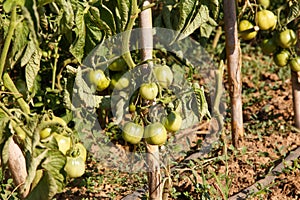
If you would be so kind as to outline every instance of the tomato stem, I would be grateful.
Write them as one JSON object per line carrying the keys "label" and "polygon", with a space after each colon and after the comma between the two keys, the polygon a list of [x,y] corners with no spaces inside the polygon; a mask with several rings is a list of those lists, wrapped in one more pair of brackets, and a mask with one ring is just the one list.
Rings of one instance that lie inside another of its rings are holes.
{"label": "tomato stem", "polygon": [[16,9],[16,5],[15,2],[12,8],[11,14],[11,18],[9,27],[8,31],[3,48],[0,59],[0,81],[2,81],[2,77],[4,69],[5,63],[6,63],[6,59],[10,45],[14,32],[15,29],[17,25],[17,19],[16,21],[17,15]]}

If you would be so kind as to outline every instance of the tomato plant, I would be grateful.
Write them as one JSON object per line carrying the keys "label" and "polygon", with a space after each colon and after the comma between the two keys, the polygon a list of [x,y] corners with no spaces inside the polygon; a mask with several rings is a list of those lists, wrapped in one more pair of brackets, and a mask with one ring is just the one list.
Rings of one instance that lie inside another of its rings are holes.
{"label": "tomato plant", "polygon": [[115,73],[117,74],[113,74],[111,80],[110,85],[111,83],[112,88],[118,90],[122,90],[128,87],[130,82],[130,80],[127,74],[123,75],[122,73]]}
{"label": "tomato plant", "polygon": [[147,100],[154,100],[155,98],[158,94],[158,88],[156,84],[157,83],[143,83],[140,87],[139,92],[142,97],[143,98]]}
{"label": "tomato plant", "polygon": [[146,126],[144,132],[144,136],[147,142],[148,143],[154,145],[162,145],[166,142],[167,138],[167,132],[164,126],[160,122],[156,122]]}
{"label": "tomato plant", "polygon": [[270,0],[258,0],[257,3],[264,7],[266,10],[270,5]]}
{"label": "tomato plant", "polygon": [[254,28],[253,24],[249,21],[245,19],[241,21],[240,20],[239,27],[240,37],[245,40],[250,40],[256,37],[257,33],[258,32],[254,30]]}
{"label": "tomato plant", "polygon": [[59,149],[65,156],[67,152],[71,147],[71,138],[57,133],[56,132],[52,132],[53,136],[56,139],[58,146]]}
{"label": "tomato plant", "polygon": [[124,126],[122,132],[122,136],[124,140],[132,144],[138,144],[141,140],[143,136],[144,132],[144,128],[140,125],[136,124],[132,122],[127,122]]}
{"label": "tomato plant", "polygon": [[272,38],[268,39],[264,39],[261,44],[261,46],[263,53],[268,54],[274,53],[276,51],[277,47],[276,41]]}
{"label": "tomato plant", "polygon": [[288,48],[296,44],[297,42],[297,37],[295,33],[292,29],[287,29],[283,31],[278,34],[278,44],[283,48]]}
{"label": "tomato plant", "polygon": [[78,156],[77,157],[73,157],[67,156],[66,161],[66,163],[64,169],[69,177],[72,178],[77,178],[83,175],[85,171],[85,163],[82,157]]}
{"label": "tomato plant", "polygon": [[122,57],[120,58],[119,58],[111,63],[108,67],[111,71],[123,71],[127,70],[127,65],[124,59]]}
{"label": "tomato plant", "polygon": [[289,65],[292,71],[293,70],[295,72],[299,72],[300,70],[300,57],[298,56],[296,57],[291,59],[289,63]]}
{"label": "tomato plant", "polygon": [[38,133],[40,134],[40,138],[43,139],[44,139],[50,136],[50,135],[52,131],[52,129],[48,127],[43,129]]}
{"label": "tomato plant", "polygon": [[87,155],[87,151],[85,147],[82,143],[76,143],[74,149],[78,151],[77,153],[80,155],[77,155],[83,159],[83,161],[86,161]]}
{"label": "tomato plant", "polygon": [[289,60],[290,55],[288,51],[286,50],[281,50],[281,51],[275,54],[274,55],[274,61],[276,65],[282,67],[287,65]]}
{"label": "tomato plant", "polygon": [[109,86],[110,82],[110,81],[106,76],[103,71],[99,69],[100,70],[91,70],[89,73],[89,82],[95,86],[96,86],[96,90],[98,91],[102,91],[106,89]]}
{"label": "tomato plant", "polygon": [[261,10],[256,13],[256,22],[260,29],[261,30],[265,30],[274,29],[276,27],[277,21],[276,17],[272,11],[268,10]]}
{"label": "tomato plant", "polygon": [[155,77],[162,88],[167,88],[172,84],[173,80],[173,73],[169,66],[165,65],[157,65],[159,66],[155,66],[153,70],[154,70]]}
{"label": "tomato plant", "polygon": [[181,126],[182,122],[182,118],[178,112],[174,111],[170,112],[164,120],[163,123],[166,129],[167,130],[171,132],[175,132],[179,130]]}

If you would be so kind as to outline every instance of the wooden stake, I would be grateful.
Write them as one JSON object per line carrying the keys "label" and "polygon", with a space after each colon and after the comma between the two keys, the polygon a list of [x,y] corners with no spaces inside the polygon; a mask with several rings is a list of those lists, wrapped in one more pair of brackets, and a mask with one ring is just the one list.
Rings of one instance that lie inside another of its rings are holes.
{"label": "wooden stake", "polygon": [[[162,190],[160,166],[159,163],[160,163],[159,154],[159,147],[156,145],[152,145],[146,144],[147,153],[148,175],[149,195],[149,199],[152,200],[161,200],[162,198]],[[153,41],[152,28],[152,15],[151,8],[149,8],[141,12],[140,17],[141,36],[142,54],[142,60],[144,61],[153,59],[152,58]],[[147,0],[143,2],[143,6],[148,6],[151,2]]]}
{"label": "wooden stake", "polygon": [[231,104],[231,111],[232,123],[231,121],[232,129],[232,142],[235,147],[239,147],[239,137],[243,137],[243,128],[242,105],[242,94],[241,96],[242,91],[241,72],[241,56],[240,45],[238,39],[237,25],[236,10],[236,0],[224,0],[224,11],[226,46],[226,51],[227,63],[229,75],[230,92]]}
{"label": "wooden stake", "polygon": [[[297,73],[292,71],[291,72],[292,89],[293,97],[294,117],[295,127],[299,129],[300,129],[300,72]],[[297,45],[297,49],[296,49],[299,56],[300,48],[300,42],[298,41]],[[300,38],[300,30],[297,31],[298,38]]]}

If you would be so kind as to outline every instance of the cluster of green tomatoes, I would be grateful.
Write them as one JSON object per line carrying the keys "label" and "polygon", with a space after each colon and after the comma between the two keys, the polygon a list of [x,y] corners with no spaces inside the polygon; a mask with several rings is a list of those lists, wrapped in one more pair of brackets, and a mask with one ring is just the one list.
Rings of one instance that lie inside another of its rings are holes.
{"label": "cluster of green tomatoes", "polygon": [[61,153],[66,156],[66,162],[64,168],[64,170],[70,178],[75,178],[79,177],[83,175],[85,171],[85,165],[87,154],[86,148],[85,148],[83,144],[79,142],[75,143],[71,133],[68,133],[64,130],[67,126],[66,122],[61,118],[53,115],[51,115],[51,118],[45,120],[46,123],[53,123],[57,124],[60,128],[59,129],[55,128],[52,127],[54,126],[49,126],[42,129],[39,133],[41,142],[48,142],[48,138],[53,137],[57,143],[58,148]]}
{"label": "cluster of green tomatoes", "polygon": [[255,14],[255,23],[254,23],[247,19],[242,19],[239,23],[238,27],[239,31],[239,36],[244,40],[250,40],[254,39],[257,35],[259,31],[266,32],[268,36],[263,38],[261,44],[261,48],[264,54],[268,55],[273,54],[273,60],[277,66],[282,67],[289,65],[292,70],[296,72],[300,72],[300,57],[296,55],[294,49],[297,42],[297,36],[294,30],[286,27],[282,27],[279,23],[276,15],[272,11],[268,9],[270,2],[269,0],[257,0],[259,5],[258,10]]}
{"label": "cluster of green tomatoes", "polygon": [[[182,118],[179,112],[175,110],[169,110],[165,117],[160,121],[150,122],[147,120],[133,120],[127,121],[122,124],[122,136],[125,141],[131,144],[137,144],[141,142],[144,137],[147,143],[153,145],[164,145],[168,138],[168,132],[175,132],[180,129],[182,122]],[[142,108],[145,103],[149,105],[156,101],[159,96],[159,91],[167,90],[173,81],[173,73],[170,67],[165,64],[157,64],[149,72],[155,77],[154,81],[146,80],[138,88],[138,93],[137,97],[139,101],[136,98],[135,101],[130,102],[128,109],[132,116],[138,116],[139,119],[143,118],[143,109],[136,109],[138,108]],[[117,90],[122,90],[127,88],[134,79],[129,75],[127,65],[124,59],[120,57],[108,66],[110,72],[108,77],[102,69],[91,70],[88,75],[89,83],[95,86],[96,90],[100,92],[109,89]]]}

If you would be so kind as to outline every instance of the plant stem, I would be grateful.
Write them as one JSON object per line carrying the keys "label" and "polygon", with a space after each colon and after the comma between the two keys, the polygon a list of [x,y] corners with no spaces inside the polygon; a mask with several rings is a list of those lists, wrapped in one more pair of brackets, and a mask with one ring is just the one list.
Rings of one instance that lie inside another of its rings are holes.
{"label": "plant stem", "polygon": [[18,103],[22,111],[26,114],[30,114],[30,108],[28,104],[25,101],[22,96],[19,92],[12,80],[7,72],[6,71],[3,75],[3,82],[5,87],[11,92]]}
{"label": "plant stem", "polygon": [[8,31],[3,48],[0,59],[0,81],[2,81],[2,77],[4,69],[5,63],[6,63],[6,59],[10,45],[14,32],[15,28],[16,28],[17,22],[16,17],[17,19],[16,5],[14,5],[12,9],[11,16],[10,24],[9,27]]}
{"label": "plant stem", "polygon": [[132,15],[130,17],[129,21],[123,36],[124,36],[122,40],[122,56],[126,62],[129,68],[129,69],[133,69],[136,65],[133,60],[130,53],[129,47],[129,43],[130,39],[131,31],[134,25],[134,23],[140,11],[138,7],[137,0],[133,0],[132,3],[132,9],[131,7],[132,13],[131,11]]}

